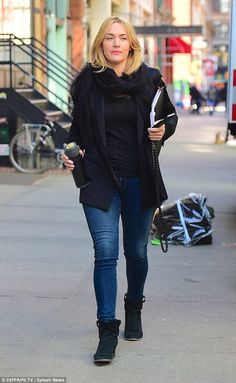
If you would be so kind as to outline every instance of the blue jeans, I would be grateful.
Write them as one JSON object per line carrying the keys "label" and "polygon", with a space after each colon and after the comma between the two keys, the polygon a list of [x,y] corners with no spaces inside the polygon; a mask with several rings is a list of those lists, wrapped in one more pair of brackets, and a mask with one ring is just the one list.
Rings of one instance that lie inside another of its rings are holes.
{"label": "blue jeans", "polygon": [[144,286],[148,270],[147,247],[148,239],[154,212],[154,208],[142,210],[141,205],[141,195],[140,182],[139,178],[119,178],[123,188],[121,192],[114,189],[111,205],[108,211],[104,211],[90,206],[84,205],[83,206],[89,229],[93,240],[95,253],[94,270],[94,286],[97,304],[97,319],[104,321],[109,321],[115,319],[116,311],[117,281],[117,276],[116,271],[119,254],[119,220],[121,216],[123,231],[123,245],[126,262],[127,290],[127,298],[132,300],[141,299],[143,296]]}

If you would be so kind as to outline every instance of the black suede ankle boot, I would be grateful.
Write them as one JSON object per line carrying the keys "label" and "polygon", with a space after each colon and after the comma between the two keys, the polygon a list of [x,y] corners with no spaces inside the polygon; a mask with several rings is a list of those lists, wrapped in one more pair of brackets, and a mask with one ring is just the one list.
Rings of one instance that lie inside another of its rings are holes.
{"label": "black suede ankle boot", "polygon": [[111,362],[115,355],[115,350],[117,346],[118,342],[119,328],[121,321],[116,319],[108,322],[98,321],[97,320],[97,324],[99,332],[99,343],[95,354],[94,355],[94,362],[97,363],[107,363]]}
{"label": "black suede ankle boot", "polygon": [[129,300],[125,295],[124,299],[125,317],[125,324],[124,337],[126,340],[135,341],[141,339],[143,336],[142,324],[141,319],[141,312],[145,299],[144,295],[141,300]]}

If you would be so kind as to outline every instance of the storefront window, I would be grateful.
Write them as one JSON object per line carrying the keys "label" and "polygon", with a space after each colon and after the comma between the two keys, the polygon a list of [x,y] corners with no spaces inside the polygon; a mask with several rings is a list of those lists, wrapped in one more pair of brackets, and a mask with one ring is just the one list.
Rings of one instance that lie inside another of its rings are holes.
{"label": "storefront window", "polygon": [[30,37],[31,33],[31,29],[30,6],[30,0],[0,0],[0,33],[12,33],[19,37],[23,38],[26,37]]}

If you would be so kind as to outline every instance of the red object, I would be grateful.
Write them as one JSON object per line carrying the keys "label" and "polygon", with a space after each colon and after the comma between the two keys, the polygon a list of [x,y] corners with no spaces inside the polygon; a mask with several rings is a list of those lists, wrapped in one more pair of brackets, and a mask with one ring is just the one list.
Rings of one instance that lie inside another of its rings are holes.
{"label": "red object", "polygon": [[233,104],[232,107],[232,120],[235,121],[236,121],[236,104]]}
{"label": "red object", "polygon": [[191,53],[191,45],[185,42],[185,41],[178,37],[170,37],[172,38],[167,38],[167,53]]}
{"label": "red object", "polygon": [[236,70],[233,70],[233,86],[236,86]]}

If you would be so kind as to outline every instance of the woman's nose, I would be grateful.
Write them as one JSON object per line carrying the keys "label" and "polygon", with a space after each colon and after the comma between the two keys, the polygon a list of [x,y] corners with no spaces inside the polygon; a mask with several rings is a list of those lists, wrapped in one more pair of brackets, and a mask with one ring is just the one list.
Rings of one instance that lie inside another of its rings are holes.
{"label": "woman's nose", "polygon": [[120,42],[119,38],[114,38],[114,46],[120,46]]}

